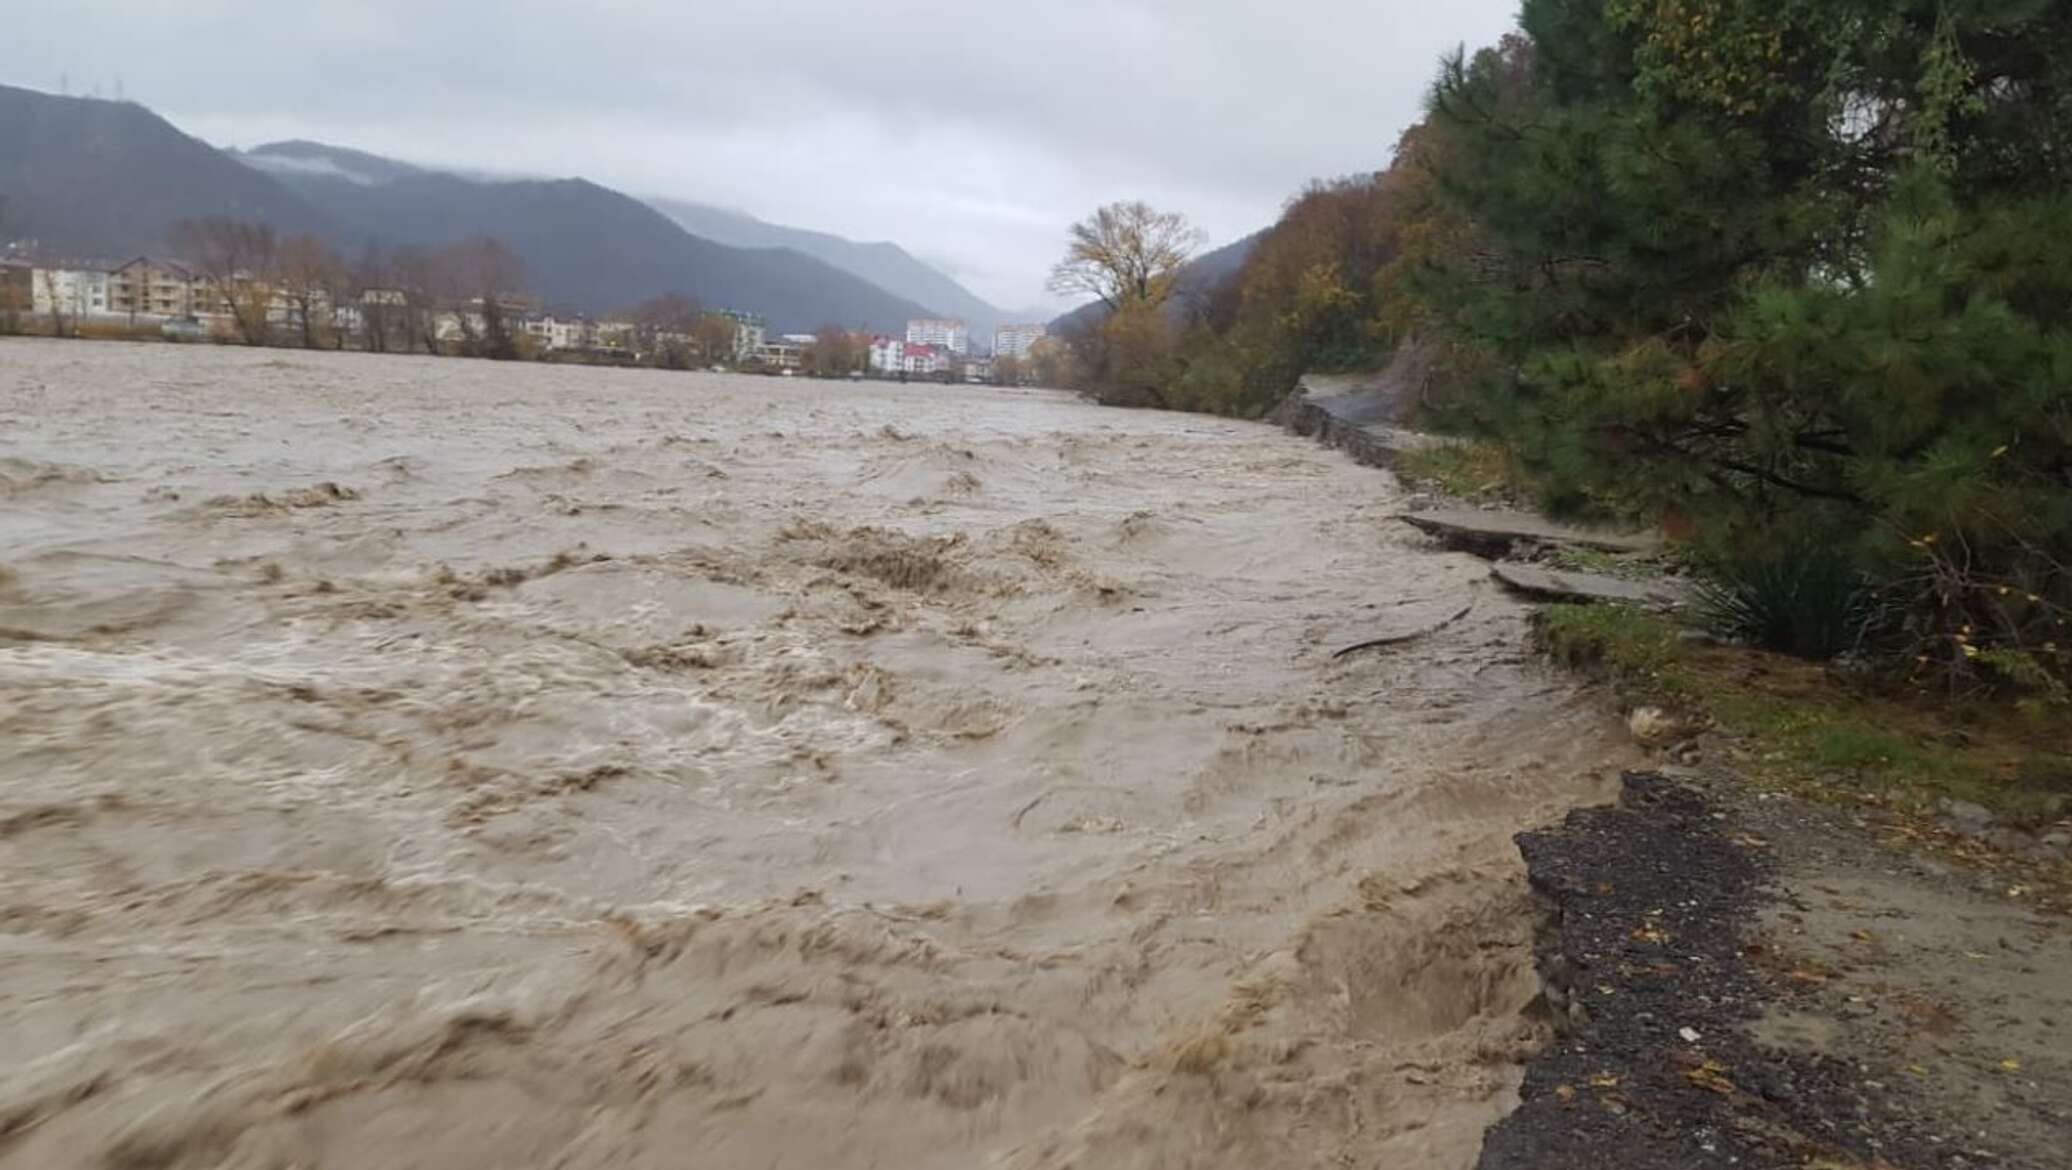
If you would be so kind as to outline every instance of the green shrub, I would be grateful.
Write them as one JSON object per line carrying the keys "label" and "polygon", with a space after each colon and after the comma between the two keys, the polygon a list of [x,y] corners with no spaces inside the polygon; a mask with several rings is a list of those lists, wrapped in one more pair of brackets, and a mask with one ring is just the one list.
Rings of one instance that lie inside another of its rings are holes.
{"label": "green shrub", "polygon": [[1797,657],[1825,660],[1862,647],[1874,613],[1874,592],[1850,545],[1832,539],[1801,536],[1779,548],[1754,554],[1716,554],[1703,558],[1704,574],[1697,585],[1697,613],[1714,633]]}

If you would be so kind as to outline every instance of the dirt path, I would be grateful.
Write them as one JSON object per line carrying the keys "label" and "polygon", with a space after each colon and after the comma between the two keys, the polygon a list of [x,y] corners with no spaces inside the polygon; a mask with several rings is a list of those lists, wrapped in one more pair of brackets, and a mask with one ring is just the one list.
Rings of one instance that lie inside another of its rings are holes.
{"label": "dirt path", "polygon": [[1821,1168],[1825,1170],[2057,1169],[2072,1146],[2072,928],[2024,902],[2023,891],[1986,872],[1953,870],[1913,850],[1874,840],[1868,824],[1838,811],[1756,794],[1744,779],[1718,767],[1631,776],[1621,806],[1576,810],[1559,826],[1520,838],[1533,883],[1557,910],[1540,954],[1561,1036],[1531,1063],[1522,1106],[1491,1131],[1478,1170],[1564,1170],[1600,1166],[1611,1147],[1630,1170]]}
{"label": "dirt path", "polygon": [[[1525,658],[1523,609],[1486,584],[1486,567],[1383,520],[1395,505],[1385,478],[1268,427],[1094,409],[1053,394],[887,387],[157,346],[0,344],[0,907],[0,1165],[170,1167],[750,1166],[1470,1166],[1485,1127],[1513,1101],[1530,1025],[1532,916],[1511,834],[1610,792],[1620,730]],[[1332,660],[1333,649],[1440,621],[1473,600],[1471,616],[1424,640]]]}

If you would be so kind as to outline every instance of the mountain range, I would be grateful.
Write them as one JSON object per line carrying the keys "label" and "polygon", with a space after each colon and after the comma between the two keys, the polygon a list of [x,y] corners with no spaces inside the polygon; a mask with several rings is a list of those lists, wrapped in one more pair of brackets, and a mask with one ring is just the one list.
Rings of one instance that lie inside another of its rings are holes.
{"label": "mountain range", "polygon": [[790,248],[863,278],[899,296],[932,307],[939,315],[966,320],[975,336],[989,336],[999,324],[1042,318],[1012,315],[984,301],[946,275],[920,261],[894,242],[861,243],[827,233],[768,223],[747,213],[689,201],[656,197],[646,201],[690,233],[722,244],[750,248]]}
{"label": "mountain range", "polygon": [[777,330],[803,331],[831,323],[895,332],[911,318],[936,315],[932,307],[895,295],[852,273],[788,248],[736,248],[688,233],[655,209],[631,197],[584,180],[488,180],[421,168],[316,143],[290,142],[261,146],[239,157],[298,195],[339,225],[343,239],[394,244],[431,244],[484,234],[499,239],[519,255],[535,288],[550,304],[591,311],[610,311],[674,290],[710,306],[742,309],[764,315]]}
{"label": "mountain range", "polygon": [[187,136],[139,105],[53,96],[0,85],[0,196],[7,200],[0,237],[34,237],[60,252],[113,258],[157,247],[172,221],[217,214],[272,223],[278,231],[332,233],[337,226],[291,190],[200,140]]}
{"label": "mountain range", "polygon": [[159,249],[172,222],[211,214],[265,221],[281,232],[314,232],[349,255],[369,245],[441,244],[476,235],[495,235],[520,256],[536,293],[552,306],[594,313],[622,308],[665,292],[687,293],[706,305],[758,312],[778,331],[806,330],[830,323],[897,333],[914,316],[960,316],[983,332],[1006,315],[892,243],[865,244],[692,203],[656,199],[655,206],[583,179],[500,179],[421,167],[356,150],[304,141],[274,143],[245,152],[218,151],[138,104],[56,96],[0,85],[0,237],[31,237],[49,252],[117,258]]}

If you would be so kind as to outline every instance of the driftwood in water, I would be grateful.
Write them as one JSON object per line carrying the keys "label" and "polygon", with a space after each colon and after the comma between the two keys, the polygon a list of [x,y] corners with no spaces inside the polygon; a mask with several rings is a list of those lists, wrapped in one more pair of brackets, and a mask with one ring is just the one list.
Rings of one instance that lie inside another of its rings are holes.
{"label": "driftwood in water", "polygon": [[1358,643],[1336,651],[1332,656],[1334,660],[1341,659],[1363,650],[1395,646],[1431,635],[1447,628],[1469,615],[1475,607],[1472,603],[1447,619],[1433,626],[1411,633],[1380,638]]}

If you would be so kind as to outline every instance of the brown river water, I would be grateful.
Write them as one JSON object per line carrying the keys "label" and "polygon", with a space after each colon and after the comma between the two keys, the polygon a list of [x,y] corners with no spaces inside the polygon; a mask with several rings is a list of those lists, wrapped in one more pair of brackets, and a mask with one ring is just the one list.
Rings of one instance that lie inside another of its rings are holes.
{"label": "brown river water", "polygon": [[[1525,615],[1471,558],[1436,551],[1390,516],[1403,505],[1391,478],[1261,424],[1102,409],[1053,392],[800,381],[274,351],[0,340],[0,1166],[25,1168],[1054,1167],[1468,1167],[1534,1043],[1531,904],[1509,835],[1611,791],[1619,728],[1528,658]],[[1435,625],[1472,603],[1469,617],[1410,644],[1333,659],[1340,646]]]}

